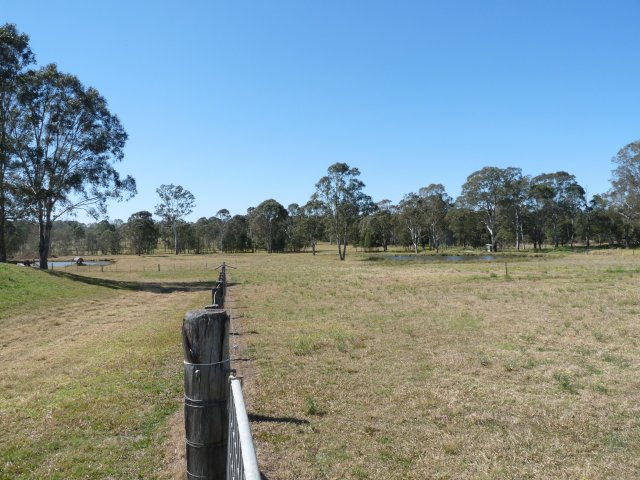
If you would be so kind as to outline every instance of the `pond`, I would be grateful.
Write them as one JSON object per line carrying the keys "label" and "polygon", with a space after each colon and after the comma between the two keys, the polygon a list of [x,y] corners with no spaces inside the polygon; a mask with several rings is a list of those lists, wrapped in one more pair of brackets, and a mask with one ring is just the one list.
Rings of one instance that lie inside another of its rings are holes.
{"label": "pond", "polygon": [[[49,261],[48,264],[50,268],[62,268],[70,266],[76,266],[76,262],[72,261]],[[111,262],[106,260],[102,261],[84,261],[81,266],[102,266],[111,265]],[[39,267],[39,262],[36,262],[32,265],[35,267]]]}

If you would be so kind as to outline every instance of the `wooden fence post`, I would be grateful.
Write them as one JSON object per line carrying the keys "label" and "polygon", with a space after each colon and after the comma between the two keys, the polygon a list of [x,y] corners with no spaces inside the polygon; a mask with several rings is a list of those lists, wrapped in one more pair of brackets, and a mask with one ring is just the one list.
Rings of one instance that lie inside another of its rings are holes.
{"label": "wooden fence post", "polygon": [[212,290],[212,307],[220,309],[224,308],[224,296],[221,285],[221,282],[216,282],[216,286]]}
{"label": "wooden fence post", "polygon": [[226,471],[226,453],[228,422],[227,409],[230,367],[229,358],[229,317],[226,311],[217,309],[206,309],[188,312],[183,322],[182,332],[184,356],[185,420],[187,475],[188,480],[204,479],[215,480],[224,480]]}

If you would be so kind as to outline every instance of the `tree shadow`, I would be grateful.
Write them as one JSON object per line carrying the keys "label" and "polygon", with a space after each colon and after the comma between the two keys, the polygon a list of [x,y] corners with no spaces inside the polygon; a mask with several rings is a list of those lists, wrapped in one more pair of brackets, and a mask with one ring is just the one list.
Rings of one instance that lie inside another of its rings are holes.
{"label": "tree shadow", "polygon": [[49,274],[65,278],[82,283],[113,289],[148,292],[164,294],[164,293],[183,292],[210,291],[212,288],[212,281],[184,282],[142,282],[120,281],[84,276],[66,272],[52,271],[48,271]]}
{"label": "tree shadow", "polygon": [[277,417],[261,415],[257,414],[249,413],[248,417],[251,422],[256,422],[279,423],[285,423],[297,425],[307,425],[310,423],[308,420],[291,417]]}

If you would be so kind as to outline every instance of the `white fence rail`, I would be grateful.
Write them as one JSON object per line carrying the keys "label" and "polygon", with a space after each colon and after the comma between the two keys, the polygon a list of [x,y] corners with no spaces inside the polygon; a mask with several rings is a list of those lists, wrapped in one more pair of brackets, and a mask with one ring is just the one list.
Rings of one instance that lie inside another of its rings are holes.
{"label": "white fence rail", "polygon": [[247,413],[242,392],[241,379],[232,376],[230,377],[229,420],[228,439],[227,462],[227,480],[261,480]]}

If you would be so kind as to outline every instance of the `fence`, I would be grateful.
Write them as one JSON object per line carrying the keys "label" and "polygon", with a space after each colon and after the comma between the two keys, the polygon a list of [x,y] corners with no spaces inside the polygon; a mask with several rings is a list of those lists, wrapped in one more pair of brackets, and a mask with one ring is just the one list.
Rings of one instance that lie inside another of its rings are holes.
{"label": "fence", "polygon": [[242,392],[241,379],[231,376],[230,381],[229,414],[227,460],[227,480],[260,480],[260,475],[247,413]]}
{"label": "fence", "polygon": [[[67,272],[86,273],[149,273],[154,272],[203,271],[210,271],[211,264],[207,263],[198,262],[180,263],[172,262],[156,263],[148,262],[144,264],[137,262],[133,264],[124,262],[114,262],[106,260],[102,261],[88,261],[80,264],[70,261],[49,261],[48,265],[51,270]],[[32,265],[35,267],[39,264],[35,261]]]}
{"label": "fence", "polygon": [[241,381],[232,374],[229,351],[230,316],[224,308],[227,288],[226,264],[222,264],[218,280],[211,293],[213,302],[203,309],[188,312],[184,319],[182,331],[184,353],[185,421],[187,476],[189,480],[203,479],[218,480],[226,479],[241,480],[259,480],[260,476],[241,387]]}

